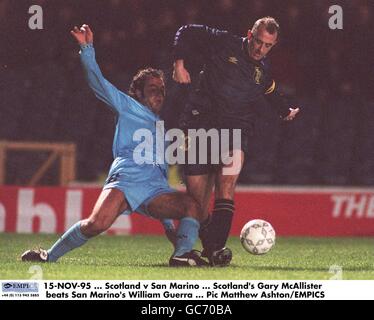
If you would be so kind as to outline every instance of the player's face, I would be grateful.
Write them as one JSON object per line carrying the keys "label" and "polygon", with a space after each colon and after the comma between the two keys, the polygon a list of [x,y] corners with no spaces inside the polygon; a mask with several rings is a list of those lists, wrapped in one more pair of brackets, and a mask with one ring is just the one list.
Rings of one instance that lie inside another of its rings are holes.
{"label": "player's face", "polygon": [[253,33],[252,37],[249,41],[249,56],[253,59],[258,61],[259,60],[263,59],[270,51],[277,41],[277,33],[271,34],[266,31],[264,27],[259,27],[256,32]]}
{"label": "player's face", "polygon": [[154,113],[159,114],[162,108],[164,102],[165,96],[165,85],[163,80],[159,78],[150,76],[151,77],[147,77],[144,88],[143,93],[140,99],[141,103],[149,107]]}

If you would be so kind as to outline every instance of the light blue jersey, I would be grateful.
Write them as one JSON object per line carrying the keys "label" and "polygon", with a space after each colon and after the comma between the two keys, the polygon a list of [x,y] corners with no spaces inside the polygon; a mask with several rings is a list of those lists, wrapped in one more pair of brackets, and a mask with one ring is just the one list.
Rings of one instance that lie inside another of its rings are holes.
{"label": "light blue jersey", "polygon": [[[90,87],[98,98],[107,104],[116,113],[117,119],[113,144],[112,148],[114,160],[111,166],[104,189],[113,188],[118,188],[123,192],[133,211],[144,213],[146,204],[156,196],[162,193],[175,192],[169,187],[167,179],[167,164],[158,164],[164,161],[158,161],[160,156],[157,152],[156,145],[156,122],[161,119],[148,108],[118,89],[104,78],[95,59],[95,51],[92,44],[81,46],[80,56],[87,78]],[[153,144],[152,152],[147,149],[142,149],[142,158],[146,159],[146,163],[142,164],[135,163],[134,158],[134,153],[141,149],[137,147],[141,141],[134,141],[133,137],[135,132],[142,129],[149,130],[152,134],[153,140],[148,142]]]}

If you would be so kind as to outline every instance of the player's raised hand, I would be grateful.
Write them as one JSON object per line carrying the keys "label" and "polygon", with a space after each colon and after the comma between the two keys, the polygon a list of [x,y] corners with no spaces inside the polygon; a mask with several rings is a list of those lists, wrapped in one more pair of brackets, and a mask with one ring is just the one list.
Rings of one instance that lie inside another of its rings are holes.
{"label": "player's raised hand", "polygon": [[174,64],[173,76],[173,80],[177,82],[182,84],[186,84],[191,83],[191,80],[189,72],[184,68],[184,61],[182,60],[176,60]]}
{"label": "player's raised hand", "polygon": [[83,24],[79,30],[77,26],[75,26],[70,32],[75,39],[76,39],[79,45],[85,45],[89,43],[93,43],[93,33],[90,28],[87,24]]}
{"label": "player's raised hand", "polygon": [[290,112],[284,119],[283,117],[283,120],[288,121],[289,121],[293,120],[300,111],[300,108],[289,108]]}

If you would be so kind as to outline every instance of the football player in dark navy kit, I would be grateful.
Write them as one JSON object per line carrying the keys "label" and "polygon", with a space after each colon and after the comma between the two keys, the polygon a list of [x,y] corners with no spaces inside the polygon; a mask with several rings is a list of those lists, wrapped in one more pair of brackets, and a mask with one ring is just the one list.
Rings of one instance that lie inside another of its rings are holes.
{"label": "football player in dark navy kit", "polygon": [[[241,145],[239,149],[230,144],[229,149],[232,163],[216,165],[199,163],[195,164],[187,163],[184,167],[187,190],[198,202],[207,215],[211,193],[215,187],[215,199],[213,211],[207,220],[201,225],[200,236],[202,242],[204,255],[209,259],[211,265],[228,265],[232,258],[231,250],[225,247],[230,230],[234,212],[234,193],[237,180],[247,152],[248,138],[252,131],[255,119],[255,107],[264,96],[278,113],[281,118],[286,121],[293,120],[300,108],[292,106],[282,94],[278,92],[276,83],[270,76],[266,56],[276,44],[279,38],[279,25],[273,17],[265,17],[257,20],[245,38],[236,36],[226,32],[200,25],[187,25],[180,28],[176,34],[174,44],[174,66],[173,79],[180,84],[186,84],[191,83],[192,74],[187,70],[190,61],[202,60],[202,67],[198,83],[192,83],[193,87],[188,97],[184,111],[180,119],[180,125],[184,130],[191,129],[241,129]],[[235,170],[230,173],[224,171],[232,166],[236,166]]]}

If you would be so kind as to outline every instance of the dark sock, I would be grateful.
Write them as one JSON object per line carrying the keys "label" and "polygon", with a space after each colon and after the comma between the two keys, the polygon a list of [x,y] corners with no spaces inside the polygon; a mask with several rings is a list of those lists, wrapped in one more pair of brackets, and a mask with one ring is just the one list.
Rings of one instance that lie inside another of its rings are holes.
{"label": "dark sock", "polygon": [[211,216],[211,220],[208,226],[208,236],[206,240],[206,247],[203,248],[210,252],[222,249],[226,244],[231,228],[234,211],[235,209],[233,201],[228,199],[216,199],[214,208]]}

